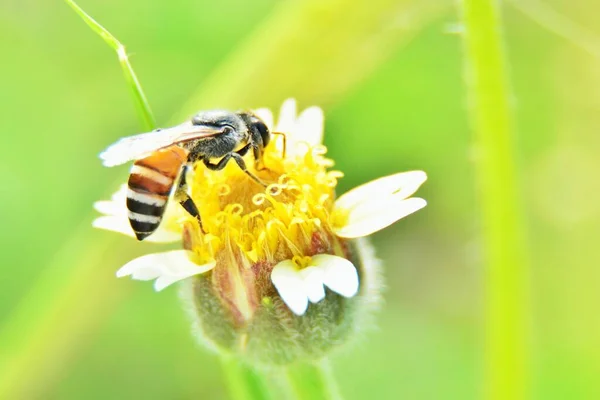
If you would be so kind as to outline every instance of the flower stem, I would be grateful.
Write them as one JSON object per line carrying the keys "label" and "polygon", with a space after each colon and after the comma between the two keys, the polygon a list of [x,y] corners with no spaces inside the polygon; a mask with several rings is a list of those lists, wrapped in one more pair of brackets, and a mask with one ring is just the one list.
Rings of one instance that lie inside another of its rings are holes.
{"label": "flower stem", "polygon": [[258,372],[231,356],[222,355],[221,359],[230,394],[232,400],[257,400],[270,399],[271,397],[268,392],[264,381]]}
{"label": "flower stem", "polygon": [[340,392],[328,361],[322,361],[314,364],[304,363],[299,363],[288,367],[288,381],[290,392],[294,398],[298,400],[309,399],[338,400],[342,399]]}
{"label": "flower stem", "polygon": [[523,399],[527,397],[528,387],[528,355],[526,349],[528,317],[528,293],[527,288],[528,270],[518,203],[516,172],[513,150],[511,114],[509,104],[511,98],[500,29],[500,17],[496,2],[492,0],[462,0],[462,14],[465,27],[465,61],[471,120],[477,144],[478,157],[476,165],[482,209],[483,233],[485,252],[485,277],[486,295],[485,302],[486,332],[485,341],[486,399]]}
{"label": "flower stem", "polygon": [[72,0],[64,0],[84,21],[90,28],[100,36],[112,48],[116,51],[126,80],[131,89],[136,109],[142,122],[143,129],[148,130],[154,129],[155,125],[155,121],[149,104],[143,90],[133,69],[129,61],[124,45],[119,41],[107,30],[84,11]]}

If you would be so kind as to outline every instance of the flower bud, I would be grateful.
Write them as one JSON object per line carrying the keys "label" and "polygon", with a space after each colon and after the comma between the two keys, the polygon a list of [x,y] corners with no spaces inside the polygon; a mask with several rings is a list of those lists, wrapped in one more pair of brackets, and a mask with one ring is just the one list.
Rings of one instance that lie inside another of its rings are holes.
{"label": "flower bud", "polygon": [[[251,263],[236,261],[218,260],[214,269],[207,273],[188,279],[182,287],[181,293],[185,306],[194,322],[195,334],[199,340],[213,349],[241,356],[253,365],[281,365],[304,359],[313,360],[321,358],[348,342],[360,330],[364,330],[371,325],[370,315],[380,302],[380,287],[379,262],[374,258],[372,249],[365,238],[337,242],[341,251],[337,253],[351,262],[358,271],[358,293],[351,297],[346,297],[328,288],[323,299],[310,305],[302,315],[296,315],[283,300],[271,282],[271,274],[274,264],[263,261]],[[313,241],[312,252],[324,251],[326,242],[316,237]],[[244,258],[232,257],[239,260]]]}

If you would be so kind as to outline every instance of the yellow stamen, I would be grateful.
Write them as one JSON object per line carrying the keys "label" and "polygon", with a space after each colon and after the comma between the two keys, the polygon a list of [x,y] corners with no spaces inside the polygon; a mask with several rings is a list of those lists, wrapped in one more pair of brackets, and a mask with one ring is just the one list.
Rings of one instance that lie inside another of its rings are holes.
{"label": "yellow stamen", "polygon": [[311,253],[310,249],[311,241],[316,232],[328,234],[331,230],[329,220],[334,198],[334,189],[342,173],[338,171],[326,171],[333,163],[324,157],[326,147],[321,145],[313,147],[304,144],[307,148],[305,155],[283,160],[281,152],[276,150],[274,145],[267,147],[264,156],[264,169],[250,168],[252,172],[269,185],[265,188],[256,183],[233,162],[221,171],[211,171],[198,162],[189,178],[191,196],[199,209],[206,234],[202,233],[193,218],[182,214],[178,220],[186,232],[186,247],[192,250],[199,263],[218,258],[219,251],[225,250],[229,242],[249,261],[265,260],[270,263]]}

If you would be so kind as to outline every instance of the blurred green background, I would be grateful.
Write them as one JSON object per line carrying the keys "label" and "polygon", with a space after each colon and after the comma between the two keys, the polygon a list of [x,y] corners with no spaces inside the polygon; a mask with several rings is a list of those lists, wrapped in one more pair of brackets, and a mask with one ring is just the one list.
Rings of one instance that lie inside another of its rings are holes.
{"label": "blurred green background", "polygon": [[[326,113],[326,143],[344,177],[341,191],[381,175],[411,169],[425,169],[430,178],[419,194],[430,202],[426,209],[373,236],[387,276],[386,303],[364,341],[332,360],[342,392],[347,399],[476,399],[483,393],[483,303],[481,237],[474,164],[477,153],[467,121],[460,27],[454,5],[445,1],[298,1],[291,0],[159,1],[115,1],[81,0],[79,4],[124,43],[161,127],[202,107],[277,107],[287,97],[297,97],[301,108],[318,103]],[[218,358],[194,343],[174,288],[156,294],[149,284],[113,278],[115,270],[132,257],[157,248],[91,229],[93,201],[107,197],[127,175],[127,168],[103,169],[96,154],[117,138],[140,131],[138,119],[115,54],[62,2],[0,1],[0,43],[3,56],[0,65],[0,175],[3,179],[0,238],[2,259],[0,286],[0,397],[14,399],[226,399],[227,393]],[[506,3],[502,11],[514,94],[521,198],[531,261],[531,386],[534,399],[600,399],[600,245],[600,43],[599,4],[585,0],[546,0],[558,14],[537,14],[551,29]]]}

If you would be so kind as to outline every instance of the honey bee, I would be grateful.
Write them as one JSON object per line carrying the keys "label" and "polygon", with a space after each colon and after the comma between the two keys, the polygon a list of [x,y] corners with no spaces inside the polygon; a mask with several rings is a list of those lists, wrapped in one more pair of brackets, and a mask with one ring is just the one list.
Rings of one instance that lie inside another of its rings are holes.
{"label": "honey bee", "polygon": [[[110,146],[99,155],[104,165],[109,167],[123,164],[131,160],[135,160],[130,172],[126,202],[130,224],[138,240],[143,240],[154,232],[159,226],[174,186],[177,182],[174,196],[188,213],[197,219],[201,229],[204,231],[200,214],[197,207],[187,192],[186,181],[186,171],[194,162],[202,161],[208,169],[217,171],[223,169],[232,158],[247,175],[261,185],[267,186],[248,169],[243,158],[251,149],[257,166],[262,160],[264,149],[269,143],[272,134],[264,122],[252,112],[244,111],[235,112],[220,110],[199,112],[188,121],[176,126],[123,138]],[[218,158],[216,164],[210,161]]]}

